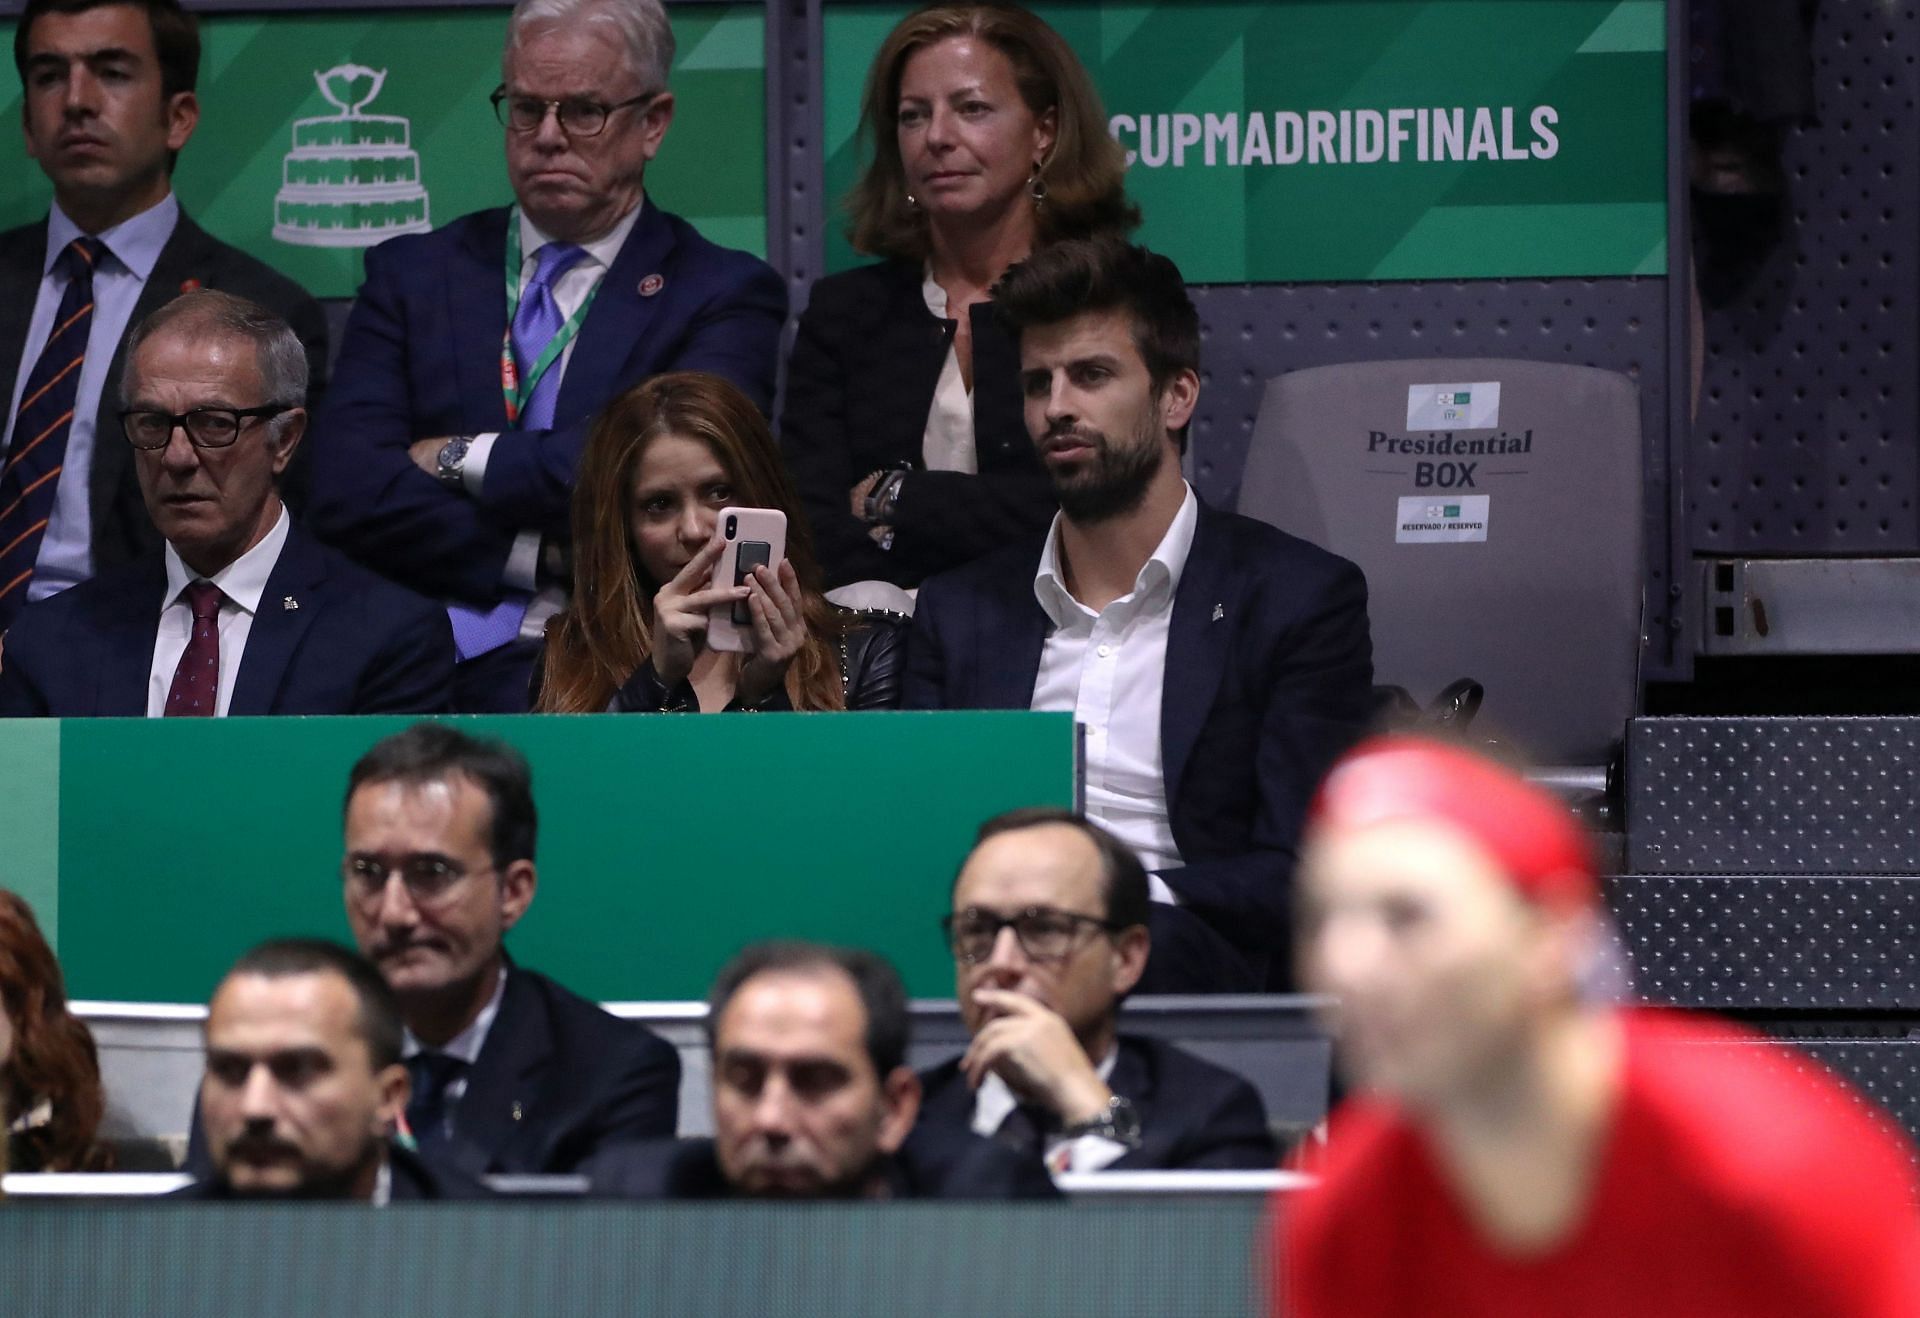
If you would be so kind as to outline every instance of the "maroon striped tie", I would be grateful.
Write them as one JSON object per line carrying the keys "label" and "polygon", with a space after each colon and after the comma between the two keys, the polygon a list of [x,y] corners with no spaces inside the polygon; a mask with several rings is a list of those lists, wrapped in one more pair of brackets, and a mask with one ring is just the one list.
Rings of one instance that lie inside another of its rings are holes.
{"label": "maroon striped tie", "polygon": [[219,650],[218,617],[224,594],[209,581],[197,580],[188,585],[184,592],[193,617],[192,633],[175,671],[163,711],[165,717],[211,717],[216,714],[219,683]]}

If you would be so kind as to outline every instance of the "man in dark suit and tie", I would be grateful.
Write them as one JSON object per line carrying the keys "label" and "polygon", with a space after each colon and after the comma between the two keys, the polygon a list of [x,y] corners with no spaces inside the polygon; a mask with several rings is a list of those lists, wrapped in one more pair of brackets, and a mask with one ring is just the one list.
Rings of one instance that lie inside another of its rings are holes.
{"label": "man in dark suit and tie", "polygon": [[368,253],[366,279],[346,328],[335,390],[319,420],[314,473],[315,521],[325,536],[397,580],[450,601],[461,659],[455,702],[462,709],[509,711],[527,708],[533,649],[563,597],[573,478],[592,418],[612,397],[664,370],[705,370],[725,376],[769,409],[786,302],[783,283],[765,262],[712,244],[648,198],[642,180],[669,127],[675,103],[666,83],[674,41],[660,0],[520,0],[509,21],[501,87],[494,95],[516,205],[466,216],[429,235],[397,237]]}
{"label": "man in dark suit and tie", "polygon": [[132,452],[144,503],[164,548],[24,608],[0,644],[0,716],[201,716],[439,711],[448,703],[453,648],[444,613],[430,602],[369,572],[310,538],[284,508],[277,488],[304,434],[306,359],[287,322],[263,308],[222,292],[202,290],[183,295],[149,317],[129,336],[128,365],[119,392],[127,406],[115,420],[115,442]]}
{"label": "man in dark suit and tie", "polygon": [[196,288],[223,289],[265,306],[290,321],[306,348],[311,399],[319,394],[326,367],[326,326],[321,308],[304,290],[252,258],[210,237],[184,214],[169,185],[174,160],[197,126],[196,84],[200,49],[195,21],[173,0],[28,0],[15,31],[15,60],[23,85],[23,122],[28,152],[53,184],[54,200],[47,220],[0,234],[0,396],[10,403],[0,423],[0,633],[28,601],[43,599],[107,569],[159,551],[159,537],[143,506],[130,450],[121,442],[114,385],[124,368],[126,332],[179,293]]}
{"label": "man in dark suit and tie", "polygon": [[1018,330],[1027,425],[1062,502],[1049,533],[930,580],[922,588],[913,622],[904,705],[909,708],[1024,708],[1072,711],[1085,729],[1086,812],[1132,847],[1151,873],[1153,948],[1142,992],[1251,991],[1284,985],[1291,875],[1299,826],[1314,785],[1369,717],[1372,673],[1364,578],[1353,564],[1256,521],[1205,507],[1180,475],[1180,459],[1200,388],[1198,315],[1172,262],[1115,238],[1054,243],[1011,269],[994,291],[995,308]]}
{"label": "man in dark suit and tie", "polygon": [[1032,808],[990,819],[955,880],[946,927],[956,964],[956,997],[973,1041],[964,1055],[925,1073],[921,1123],[928,1128],[979,1133],[1043,1159],[1053,1171],[1216,1169],[1271,1169],[1279,1157],[1260,1097],[1246,1080],[1163,1041],[1119,1032],[1119,1004],[1138,982],[1150,954],[1148,876],[1128,846],[1072,812]]}
{"label": "man in dark suit and tie", "polygon": [[891,965],[872,953],[797,942],[769,942],[747,947],[722,970],[710,995],[706,1028],[712,1053],[714,1138],[634,1144],[606,1149],[586,1166],[593,1194],[609,1197],[699,1199],[738,1197],[783,1199],[1052,1198],[1058,1194],[1038,1163],[966,1132],[918,1128],[919,1080],[904,1063],[910,1026],[904,987]]}
{"label": "man in dark suit and tie", "polygon": [[288,1198],[360,1201],[379,1208],[394,1202],[485,1198],[481,1183],[393,1139],[409,1095],[409,1076],[401,1064],[402,1026],[395,997],[372,965],[343,947],[319,940],[285,939],[264,943],[242,956],[218,987],[210,1003],[206,1026],[206,1056],[195,1125],[211,1156],[197,1181],[173,1197],[196,1200]]}
{"label": "man in dark suit and tie", "polygon": [[416,1141],[470,1173],[568,1173],[606,1143],[671,1135],[676,1126],[680,1069],[676,1050],[639,1024],[623,1021],[508,957],[502,941],[533,901],[538,878],[534,858],[537,822],[529,768],[518,752],[502,743],[477,740],[444,725],[424,723],[375,744],[351,771],[345,813],[344,898],[355,940],[397,992],[405,1020],[407,1065],[415,1080],[407,1118]]}

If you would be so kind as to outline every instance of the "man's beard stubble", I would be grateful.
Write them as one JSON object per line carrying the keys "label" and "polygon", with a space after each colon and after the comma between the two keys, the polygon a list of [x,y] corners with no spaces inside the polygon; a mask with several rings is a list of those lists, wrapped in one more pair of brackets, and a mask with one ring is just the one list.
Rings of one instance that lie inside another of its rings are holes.
{"label": "man's beard stubble", "polygon": [[1063,512],[1075,523],[1095,524],[1126,515],[1140,508],[1165,459],[1163,445],[1143,427],[1129,447],[1117,448],[1105,433],[1083,429],[1070,432],[1091,445],[1095,456],[1085,471],[1063,477],[1056,471],[1052,481]]}

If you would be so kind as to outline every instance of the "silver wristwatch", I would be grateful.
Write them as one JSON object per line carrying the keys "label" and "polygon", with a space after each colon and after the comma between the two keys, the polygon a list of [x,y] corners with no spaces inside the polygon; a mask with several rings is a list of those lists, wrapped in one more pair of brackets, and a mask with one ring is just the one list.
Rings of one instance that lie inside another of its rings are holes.
{"label": "silver wristwatch", "polygon": [[439,449],[436,459],[436,476],[443,484],[456,488],[462,487],[465,461],[472,442],[472,436],[455,436],[448,439]]}
{"label": "silver wristwatch", "polygon": [[1067,1138],[1096,1135],[1124,1145],[1137,1151],[1142,1145],[1141,1123],[1137,1112],[1129,1100],[1123,1096],[1116,1094],[1111,1097],[1106,1110],[1094,1118],[1063,1127],[1060,1133]]}

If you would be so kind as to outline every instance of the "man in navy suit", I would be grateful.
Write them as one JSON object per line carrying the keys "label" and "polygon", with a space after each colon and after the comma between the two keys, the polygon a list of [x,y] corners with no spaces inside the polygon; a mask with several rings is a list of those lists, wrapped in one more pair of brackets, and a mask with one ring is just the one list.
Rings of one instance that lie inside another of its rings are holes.
{"label": "man in navy suit", "polygon": [[904,988],[893,966],[872,953],[796,942],[770,942],[747,947],[720,972],[710,996],[707,1025],[712,1052],[714,1138],[636,1144],[607,1149],[584,1169],[597,1196],[644,1198],[1055,1198],[1058,1194],[1038,1163],[967,1132],[916,1128],[920,1082],[905,1062],[910,1022]]}
{"label": "man in navy suit", "polygon": [[521,0],[510,19],[495,109],[505,128],[505,155],[516,206],[468,215],[431,234],[396,238],[368,253],[366,281],[347,325],[328,406],[319,418],[314,467],[314,516],[322,534],[368,564],[423,592],[450,599],[461,658],[455,699],[462,709],[525,710],[534,645],[563,599],[572,482],[592,418],[612,397],[663,370],[706,370],[725,376],[769,409],[786,302],[783,283],[763,261],[714,245],[648,199],[642,179],[672,120],[674,101],[666,82],[674,44],[660,0]]}
{"label": "man in navy suit", "polygon": [[973,1132],[1023,1150],[1055,1171],[1206,1169],[1272,1169],[1278,1156],[1260,1096],[1246,1080],[1161,1040],[1119,1032],[1119,1008],[1149,962],[1149,881],[1137,857],[1111,834],[1069,811],[1031,808],[990,819],[955,880],[946,927],[956,963],[956,996],[972,1040],[965,1054],[925,1073],[921,1124],[932,1129]]}
{"label": "man in navy suit", "polygon": [[277,486],[304,434],[307,364],[303,348],[288,323],[263,308],[226,293],[202,289],[182,296],[147,318],[131,335],[114,440],[130,447],[143,499],[164,548],[24,608],[0,647],[0,714],[18,716],[201,716],[439,711],[448,703],[454,655],[444,613],[429,601],[377,576],[307,536],[284,509]]}
{"label": "man in navy suit", "polygon": [[1353,564],[1256,521],[1204,507],[1180,474],[1180,458],[1200,390],[1198,314],[1172,261],[1116,239],[1054,243],[1012,269],[993,292],[997,309],[1019,333],[1026,424],[1060,497],[1061,511],[1043,540],[1016,545],[925,583],[913,618],[906,707],[1071,710],[1085,729],[1086,812],[1132,847],[1153,874],[1153,950],[1141,991],[1257,990],[1285,984],[1290,879],[1298,830],[1314,785],[1368,718],[1372,675],[1364,577]]}

